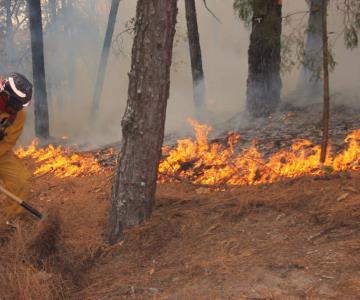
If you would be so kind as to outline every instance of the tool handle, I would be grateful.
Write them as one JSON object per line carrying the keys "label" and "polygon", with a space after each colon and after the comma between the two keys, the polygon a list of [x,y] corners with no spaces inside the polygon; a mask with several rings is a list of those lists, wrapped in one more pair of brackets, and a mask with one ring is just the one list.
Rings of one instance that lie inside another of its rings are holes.
{"label": "tool handle", "polygon": [[10,198],[15,201],[19,204],[20,204],[20,206],[23,201],[15,195],[10,192],[6,189],[0,185],[0,191]]}
{"label": "tool handle", "polygon": [[30,212],[35,216],[40,219],[42,218],[42,214],[34,208],[15,195],[10,192],[0,185],[0,191],[6,195],[10,198],[15,201],[21,206]]}
{"label": "tool handle", "polygon": [[25,202],[23,201],[20,205],[24,208],[30,212],[35,216],[40,219],[42,219],[43,216],[42,215],[40,212]]}

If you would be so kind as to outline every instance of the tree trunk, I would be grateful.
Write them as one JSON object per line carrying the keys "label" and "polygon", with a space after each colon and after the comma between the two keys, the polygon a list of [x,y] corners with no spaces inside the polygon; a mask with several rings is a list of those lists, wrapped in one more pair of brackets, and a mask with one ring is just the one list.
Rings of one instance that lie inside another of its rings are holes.
{"label": "tree trunk", "polygon": [[45,73],[44,56],[43,37],[41,7],[41,0],[28,0],[29,17],[30,25],[32,56],[33,77],[35,94],[35,132],[37,137],[45,139],[49,137],[49,119],[47,97],[46,88]]}
{"label": "tree trunk", "polygon": [[102,93],[105,76],[107,65],[111,44],[113,34],[116,20],[117,13],[120,1],[121,0],[112,0],[111,8],[110,10],[106,33],[104,40],[100,61],[98,67],[96,82],[94,87],[94,91],[92,103],[91,114],[91,120],[96,119],[99,107],[100,98]]}
{"label": "tree trunk", "polygon": [[281,41],[282,19],[282,6],[278,0],[252,0],[252,7],[253,11],[252,30],[250,38],[250,45],[248,53],[248,63],[247,96],[247,110],[252,117],[265,117],[275,111],[280,101],[281,87],[280,69],[281,57]]}
{"label": "tree trunk", "polygon": [[329,76],[329,72],[328,68],[329,62],[328,46],[327,23],[327,0],[322,0],[322,29],[323,51],[323,95],[324,99],[323,110],[323,132],[321,152],[321,157],[320,159],[321,163],[325,163],[326,159],[328,143],[329,129],[330,107]]}
{"label": "tree trunk", "polygon": [[177,0],[139,0],[137,5],[136,18],[136,33],[132,50],[132,57],[131,70],[129,74],[129,85],[127,106],[122,121],[122,128],[123,138],[120,155],[112,191],[112,205],[108,241],[114,243],[121,238],[123,229],[140,224],[150,216],[154,201],[158,167],[161,155],[161,149],[163,141],[166,109],[170,83],[170,69],[177,10]]}
{"label": "tree trunk", "polygon": [[322,4],[322,0],[310,0],[310,12],[307,31],[307,36],[305,45],[303,66],[300,75],[299,81],[297,87],[297,94],[306,98],[306,100],[311,100],[321,95],[321,76],[320,76],[322,69],[322,14],[321,10]]}
{"label": "tree trunk", "polygon": [[198,119],[202,119],[206,111],[206,92],[204,79],[204,75],[202,63],[202,58],[201,51],[198,28],[197,19],[195,0],[185,0],[186,17],[187,25],[188,39],[190,51],[191,65],[193,85],[193,97],[194,101],[195,115]]}

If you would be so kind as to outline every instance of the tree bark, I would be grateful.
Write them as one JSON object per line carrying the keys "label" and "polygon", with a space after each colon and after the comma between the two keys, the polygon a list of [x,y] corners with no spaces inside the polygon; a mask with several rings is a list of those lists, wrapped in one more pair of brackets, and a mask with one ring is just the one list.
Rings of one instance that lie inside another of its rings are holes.
{"label": "tree bark", "polygon": [[197,20],[197,16],[196,9],[195,0],[185,0],[185,4],[187,27],[188,38],[190,53],[191,65],[193,85],[193,95],[195,112],[195,116],[199,119],[203,119],[203,117],[206,112],[206,93],[202,60],[201,50],[200,43]]}
{"label": "tree bark", "polygon": [[320,162],[325,164],[327,153],[329,132],[330,105],[329,79],[329,72],[328,68],[329,62],[328,46],[327,23],[327,0],[322,0],[322,29],[323,51],[323,96],[324,100],[323,107],[323,131],[321,153]]}
{"label": "tree bark", "polygon": [[120,155],[112,190],[112,203],[108,241],[113,244],[122,237],[123,229],[140,224],[151,215],[154,201],[158,168],[161,155],[161,149],[163,141],[166,109],[170,83],[170,69],[177,10],[177,0],[139,0],[137,4],[136,17],[136,33],[132,50],[131,70],[129,74],[129,84],[127,106],[122,121],[122,129],[123,137]]}
{"label": "tree bark", "polygon": [[30,26],[32,57],[33,77],[35,94],[34,92],[35,104],[35,130],[36,136],[43,139],[47,139],[49,136],[49,119],[46,87],[44,58],[43,35],[42,25],[41,4],[41,0],[28,0],[28,5]]}
{"label": "tree bark", "polygon": [[247,96],[247,110],[252,117],[265,117],[275,111],[280,101],[281,88],[282,86],[280,75],[281,53],[282,10],[281,2],[277,0],[252,0],[251,4],[253,9],[252,30],[250,38],[250,44],[248,52],[248,63]]}
{"label": "tree bark", "polygon": [[106,34],[104,40],[100,61],[98,67],[96,82],[94,87],[94,91],[92,103],[91,114],[91,120],[96,119],[99,108],[100,99],[102,93],[105,76],[107,65],[111,44],[113,34],[116,20],[117,13],[120,1],[121,0],[112,0],[107,27]]}

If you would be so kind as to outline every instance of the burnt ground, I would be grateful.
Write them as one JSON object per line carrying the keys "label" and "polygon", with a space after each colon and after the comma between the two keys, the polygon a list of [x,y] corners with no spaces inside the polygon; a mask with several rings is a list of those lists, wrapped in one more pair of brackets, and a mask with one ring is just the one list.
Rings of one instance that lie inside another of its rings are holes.
{"label": "burnt ground", "polygon": [[[290,146],[295,139],[306,139],[312,141],[314,145],[320,145],[322,137],[322,103],[310,104],[304,107],[295,106],[290,103],[283,103],[279,110],[268,118],[252,120],[244,113],[237,114],[226,122],[214,124],[214,130],[211,136],[215,139],[218,137],[224,136],[231,131],[239,132],[241,137],[240,139],[241,147],[246,147],[250,146],[253,140],[256,140],[258,149],[266,155],[271,154],[279,150]],[[343,149],[344,145],[344,140],[349,133],[360,128],[360,108],[356,108],[342,105],[335,104],[331,106],[330,116],[329,135],[333,153]]]}
{"label": "burnt ground", "polygon": [[[240,133],[240,139],[238,143],[235,147],[235,151],[241,152],[245,148],[249,148],[255,143],[258,150],[263,154],[265,159],[280,150],[289,149],[295,140],[300,139],[305,139],[311,141],[312,145],[321,145],[322,135],[322,108],[321,103],[315,104],[310,104],[305,107],[300,107],[285,103],[280,108],[277,112],[266,118],[262,118],[253,120],[245,113],[239,113],[224,122],[216,122],[216,118],[209,117],[208,122],[201,122],[207,124],[211,124],[212,129],[209,133],[208,137],[209,143],[219,143],[227,148],[229,133]],[[355,130],[360,129],[360,107],[356,108],[342,105],[332,105],[330,114],[329,139],[332,154],[342,151],[346,146],[345,137]],[[111,148],[116,150],[120,150],[120,143],[116,142],[108,145],[100,146],[87,144],[77,145],[79,150],[89,149],[104,167],[113,167],[116,165],[117,151],[109,153],[108,149]],[[164,144],[171,147],[176,145],[177,140],[191,137],[195,138],[194,130],[189,127],[189,130],[172,132],[167,133],[164,138]]]}
{"label": "burnt ground", "polygon": [[[353,172],[295,179],[268,185],[242,187],[221,191],[212,191],[183,183],[159,185],[153,215],[144,225],[127,230],[123,242],[110,247],[104,243],[111,187],[112,170],[105,170],[100,175],[61,179],[48,174],[33,180],[30,202],[45,213],[51,208],[59,212],[61,223],[61,232],[56,245],[56,254],[48,259],[44,265],[35,265],[28,259],[29,253],[24,250],[33,232],[34,220],[18,221],[8,240],[4,239],[0,248],[0,299],[245,299],[360,299],[360,172]],[[357,119],[350,114],[351,122],[356,126]],[[34,163],[28,159],[29,168],[34,168]],[[340,134],[346,135],[345,128]]]}

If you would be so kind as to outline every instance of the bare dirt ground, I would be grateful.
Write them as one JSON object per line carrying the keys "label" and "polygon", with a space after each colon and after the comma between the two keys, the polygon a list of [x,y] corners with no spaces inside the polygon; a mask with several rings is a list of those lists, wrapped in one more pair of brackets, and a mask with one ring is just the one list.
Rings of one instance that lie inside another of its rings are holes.
{"label": "bare dirt ground", "polygon": [[4,242],[0,249],[1,256],[0,299],[257,299],[360,299],[360,172],[303,178],[268,185],[237,188],[225,191],[213,191],[184,184],[162,184],[158,187],[155,207],[152,218],[142,226],[128,230],[123,241],[115,246],[107,246],[103,241],[108,212],[112,173],[106,171],[98,176],[60,179],[47,174],[33,181],[31,204],[43,211],[54,206],[60,213],[62,230],[57,246],[57,254],[41,267],[35,266],[28,261],[25,245],[30,231],[24,221],[19,221],[17,231],[11,234],[10,242]]}

